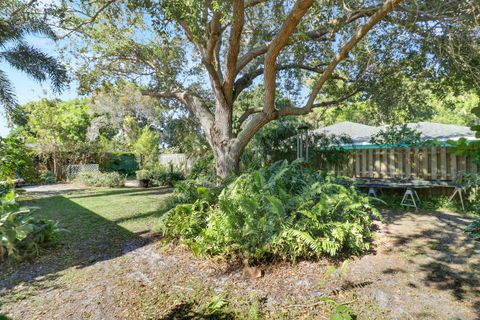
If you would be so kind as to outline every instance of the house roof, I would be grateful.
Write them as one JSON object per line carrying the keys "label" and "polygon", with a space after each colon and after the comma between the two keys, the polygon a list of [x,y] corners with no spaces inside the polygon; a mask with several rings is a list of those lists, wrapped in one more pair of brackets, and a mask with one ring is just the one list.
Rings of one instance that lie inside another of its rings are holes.
{"label": "house roof", "polygon": [[429,122],[420,122],[416,123],[408,123],[407,126],[418,131],[422,133],[422,138],[426,140],[431,139],[445,140],[452,139],[457,139],[462,137],[469,138],[474,138],[475,134],[469,127],[465,126],[446,124],[437,123]]}
{"label": "house roof", "polygon": [[[427,122],[420,122],[416,123],[408,123],[407,126],[420,132],[422,139],[426,140],[435,139],[442,141],[448,140],[450,139],[455,140],[463,137],[473,139],[475,138],[475,133],[468,127],[464,126]],[[354,145],[362,145],[369,144],[370,138],[381,130],[387,127],[385,126],[370,126],[352,122],[346,121],[321,128],[312,131],[313,134],[341,135],[347,135],[351,138]]]}
{"label": "house roof", "polygon": [[371,136],[375,134],[382,129],[380,127],[370,126],[352,122],[346,121],[338,123],[332,125],[314,130],[313,134],[339,135],[348,135],[352,140],[353,144],[358,144],[363,143],[369,141]]}

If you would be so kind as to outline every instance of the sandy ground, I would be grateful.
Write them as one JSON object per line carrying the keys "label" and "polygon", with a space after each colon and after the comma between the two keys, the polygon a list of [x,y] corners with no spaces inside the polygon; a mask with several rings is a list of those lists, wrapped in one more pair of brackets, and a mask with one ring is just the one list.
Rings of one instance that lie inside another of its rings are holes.
{"label": "sandy ground", "polygon": [[23,186],[19,188],[22,189],[29,193],[40,193],[44,194],[55,193],[67,193],[76,191],[80,191],[85,189],[86,188],[78,185],[65,183],[61,184],[55,184],[39,185]]}
{"label": "sandy ground", "polygon": [[[72,183],[57,183],[59,184],[37,185],[23,186],[19,188],[24,190],[30,194],[37,195],[46,195],[63,194],[85,190],[90,188]],[[125,187],[129,188],[133,188],[138,187],[138,181],[134,179],[128,179],[125,184]]]}
{"label": "sandy ground", "polygon": [[122,255],[94,259],[84,265],[51,269],[59,271],[49,272],[50,264],[27,264],[3,277],[0,283],[0,297],[5,302],[0,307],[0,312],[14,319],[182,319],[176,314],[179,305],[188,297],[228,292],[229,299],[239,305],[257,304],[265,318],[302,319],[326,319],[326,314],[318,302],[320,297],[327,296],[349,303],[361,319],[480,319],[480,243],[472,241],[463,231],[470,219],[460,214],[443,211],[426,213],[387,213],[385,221],[377,223],[375,249],[364,256],[353,258],[344,277],[335,275],[324,282],[322,278],[330,261],[287,263],[279,263],[262,267],[264,276],[258,279],[245,279],[240,268],[210,259],[197,259],[179,246],[167,246],[148,236],[125,243]]}

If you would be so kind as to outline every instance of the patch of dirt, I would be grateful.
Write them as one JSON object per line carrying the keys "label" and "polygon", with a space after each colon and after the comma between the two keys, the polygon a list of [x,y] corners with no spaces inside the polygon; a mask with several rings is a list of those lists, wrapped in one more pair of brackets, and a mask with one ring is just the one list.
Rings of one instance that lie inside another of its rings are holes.
{"label": "patch of dirt", "polygon": [[65,183],[59,183],[57,184],[39,185],[23,186],[19,189],[25,190],[29,195],[42,196],[46,196],[76,192],[87,190],[89,188],[73,184]]}
{"label": "patch of dirt", "polygon": [[[96,188],[88,187],[72,183],[56,183],[58,184],[36,185],[23,186],[19,188],[26,191],[29,195],[36,196],[47,196],[77,192],[94,189]],[[125,188],[139,188],[138,181],[134,179],[127,179],[125,183]]]}
{"label": "patch of dirt", "polygon": [[265,318],[318,319],[327,318],[328,307],[319,298],[329,296],[351,307],[361,319],[480,319],[480,243],[472,241],[463,231],[470,220],[464,215],[443,211],[426,213],[389,213],[378,226],[374,252],[352,259],[345,276],[335,275],[324,280],[325,271],[331,262],[326,260],[318,262],[279,263],[263,267],[263,277],[256,279],[244,278],[241,266],[230,266],[223,262],[212,259],[197,259],[181,247],[146,241],[146,245],[131,249],[127,244],[122,255],[96,262],[84,267],[72,267],[37,279],[33,273],[44,266],[32,266],[32,278],[2,290],[2,285],[15,283],[15,272],[0,282],[0,312],[14,319],[180,319],[179,314],[196,302],[211,296],[226,293],[230,302],[238,308],[258,308]]}

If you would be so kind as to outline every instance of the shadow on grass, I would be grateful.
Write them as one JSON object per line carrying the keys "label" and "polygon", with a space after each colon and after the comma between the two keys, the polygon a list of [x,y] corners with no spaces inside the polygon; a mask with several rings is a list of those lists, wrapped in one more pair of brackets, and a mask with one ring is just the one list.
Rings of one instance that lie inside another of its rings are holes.
{"label": "shadow on grass", "polygon": [[158,218],[162,217],[165,213],[167,211],[172,207],[168,206],[165,206],[165,207],[159,210],[155,210],[127,217],[120,218],[112,220],[114,222],[120,224],[126,222],[131,222],[147,218]]}
{"label": "shadow on grass", "polygon": [[[125,218],[114,221],[107,219],[101,215],[78,204],[70,199],[78,199],[78,195],[69,198],[62,196],[52,196],[26,201],[25,205],[40,208],[34,214],[40,217],[58,221],[61,232],[59,243],[36,259],[19,263],[11,261],[7,261],[0,266],[2,270],[0,274],[0,297],[21,283],[26,283],[33,288],[42,289],[44,285],[51,288],[50,281],[56,279],[61,271],[73,267],[82,268],[103,260],[108,260],[125,254],[147,244],[156,239],[154,235],[143,232],[134,233],[120,226],[119,222],[130,219]],[[82,195],[82,197],[92,197],[118,195],[127,195],[140,191],[134,190],[118,190],[111,192],[102,192],[98,194]],[[130,217],[132,220],[150,216],[160,217],[166,210],[158,210]],[[115,198],[106,197],[104,207],[115,210]],[[165,190],[155,190],[161,194],[165,194]]]}
{"label": "shadow on grass", "polygon": [[[471,305],[480,320],[480,272],[480,243],[468,237],[465,233],[465,229],[471,220],[467,215],[462,215],[445,211],[432,211],[428,212],[421,210],[417,212],[392,212],[385,220],[386,224],[397,225],[410,219],[414,223],[411,231],[405,235],[390,234],[394,241],[394,250],[406,253],[409,262],[415,265],[416,269],[424,274],[423,281],[425,286],[448,292],[457,300]],[[429,215],[428,219],[415,220],[415,215]],[[419,225],[420,221],[424,225]]]}
{"label": "shadow on grass", "polygon": [[195,311],[195,304],[192,302],[184,302],[172,308],[168,313],[168,314],[161,318],[163,320],[198,319],[224,320],[231,320],[235,319],[234,313],[226,312],[220,310],[214,313],[206,312],[201,312]]}
{"label": "shadow on grass", "polygon": [[77,195],[70,196],[69,199],[74,199],[91,198],[108,196],[119,195],[137,196],[144,195],[161,195],[171,193],[173,190],[173,188],[153,188],[149,189],[135,188],[124,188],[112,190],[99,190],[91,189],[85,193],[81,193]]}

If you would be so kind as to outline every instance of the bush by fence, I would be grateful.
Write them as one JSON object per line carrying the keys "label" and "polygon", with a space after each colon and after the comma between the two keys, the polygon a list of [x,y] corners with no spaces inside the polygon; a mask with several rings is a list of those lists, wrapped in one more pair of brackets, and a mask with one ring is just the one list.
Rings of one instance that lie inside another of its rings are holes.
{"label": "bush by fence", "polygon": [[126,175],[131,176],[135,175],[135,171],[138,170],[138,164],[135,155],[132,153],[106,153],[99,158],[100,163],[100,170],[104,172],[117,172]]}
{"label": "bush by fence", "polygon": [[83,185],[97,187],[123,187],[126,181],[126,177],[116,172],[110,172],[106,173],[98,172],[80,172],[76,177],[74,181],[75,182]]}

